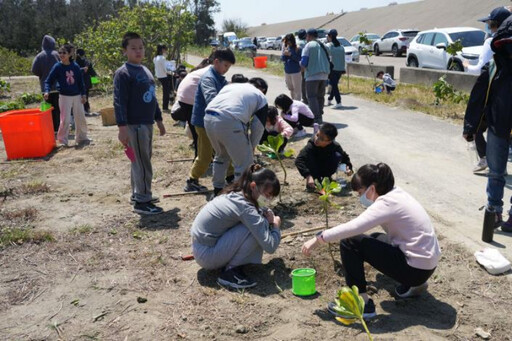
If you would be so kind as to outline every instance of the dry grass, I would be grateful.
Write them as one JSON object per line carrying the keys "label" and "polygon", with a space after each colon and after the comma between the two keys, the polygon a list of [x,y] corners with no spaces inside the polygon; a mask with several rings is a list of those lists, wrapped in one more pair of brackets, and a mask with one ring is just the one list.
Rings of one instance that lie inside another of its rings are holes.
{"label": "dry grass", "polygon": [[37,180],[35,180],[30,182],[22,184],[18,189],[20,193],[28,195],[33,195],[42,193],[46,193],[50,192],[50,186],[44,182]]}
{"label": "dry grass", "polygon": [[27,222],[35,220],[38,214],[38,210],[36,208],[32,207],[28,207],[28,208],[19,209],[8,211],[4,211],[0,212],[0,215],[5,219],[11,221],[18,221]]}
{"label": "dry grass", "polygon": [[34,230],[30,228],[20,228],[16,227],[12,228],[8,227],[3,227],[0,231],[0,248],[2,248],[11,245],[21,245],[26,243],[30,243],[39,244],[44,242],[48,242],[55,241],[53,234],[49,231],[39,230]]}

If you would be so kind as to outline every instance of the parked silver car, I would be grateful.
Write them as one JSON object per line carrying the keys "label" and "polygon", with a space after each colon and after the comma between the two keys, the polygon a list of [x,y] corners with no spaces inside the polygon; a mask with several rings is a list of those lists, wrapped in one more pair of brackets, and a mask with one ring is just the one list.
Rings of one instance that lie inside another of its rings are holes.
{"label": "parked silver car", "polygon": [[365,50],[369,51],[373,51],[373,43],[381,38],[378,34],[372,33],[366,33],[366,36],[368,39],[372,44],[369,45],[360,43],[360,35],[356,35],[351,38],[350,42],[353,47],[357,49],[360,55],[364,53]]}
{"label": "parked silver car", "polygon": [[357,49],[351,45],[349,41],[343,37],[337,37],[337,39],[344,48],[345,50],[345,55],[346,57],[350,57],[351,62],[359,62],[360,58],[360,54],[358,50],[359,49]]}
{"label": "parked silver car", "polygon": [[276,37],[273,43],[273,48],[277,50],[281,50],[282,48],[282,39],[285,37],[280,35]]}
{"label": "parked silver car", "polygon": [[276,38],[274,37],[267,37],[266,40],[261,42],[260,44],[260,48],[263,49],[273,49],[274,42]]}
{"label": "parked silver car", "polygon": [[410,29],[398,29],[396,30],[392,30],[383,35],[382,38],[374,42],[373,47],[374,54],[377,56],[382,53],[391,52],[394,57],[398,57],[407,52],[410,43],[418,33],[418,30]]}

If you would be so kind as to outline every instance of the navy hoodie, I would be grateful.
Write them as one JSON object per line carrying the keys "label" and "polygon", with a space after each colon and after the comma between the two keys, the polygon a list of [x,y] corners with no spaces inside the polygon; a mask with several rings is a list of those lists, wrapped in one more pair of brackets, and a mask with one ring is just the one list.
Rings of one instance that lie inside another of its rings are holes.
{"label": "navy hoodie", "polygon": [[[31,70],[33,74],[39,77],[41,91],[44,92],[44,82],[46,79],[55,63],[58,63],[60,60],[58,53],[55,49],[55,39],[48,35],[44,35],[42,42],[42,51],[37,55],[33,61]],[[51,90],[55,90],[57,86],[53,85]]]}

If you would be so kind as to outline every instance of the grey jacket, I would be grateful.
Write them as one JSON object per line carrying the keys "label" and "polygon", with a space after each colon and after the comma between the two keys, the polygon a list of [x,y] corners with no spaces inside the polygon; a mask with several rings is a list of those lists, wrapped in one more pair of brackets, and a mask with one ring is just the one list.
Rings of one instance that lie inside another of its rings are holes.
{"label": "grey jacket", "polygon": [[[36,56],[32,64],[32,73],[39,77],[41,91],[44,92],[44,83],[54,64],[59,62],[60,60],[58,53],[55,49],[55,39],[48,35],[44,35],[42,42],[42,51],[38,54]],[[56,90],[56,85],[54,84],[51,90]]]}
{"label": "grey jacket", "polygon": [[241,193],[232,192],[218,197],[206,204],[196,217],[191,228],[191,235],[194,240],[205,246],[214,246],[219,238],[228,230],[234,226],[240,223],[246,226],[263,250],[269,253],[273,253],[279,245],[281,237],[280,229],[276,228],[271,228],[266,218],[249,202],[244,197]]}

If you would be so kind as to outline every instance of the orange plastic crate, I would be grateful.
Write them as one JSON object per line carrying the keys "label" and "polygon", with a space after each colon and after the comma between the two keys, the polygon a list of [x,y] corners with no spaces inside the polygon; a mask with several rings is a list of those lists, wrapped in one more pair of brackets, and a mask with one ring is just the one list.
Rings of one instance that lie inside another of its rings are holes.
{"label": "orange plastic crate", "polygon": [[55,141],[52,118],[52,107],[49,110],[42,112],[38,109],[27,109],[10,111],[0,114],[0,126],[8,160],[23,158],[30,158],[43,157],[49,154],[56,145]]}

